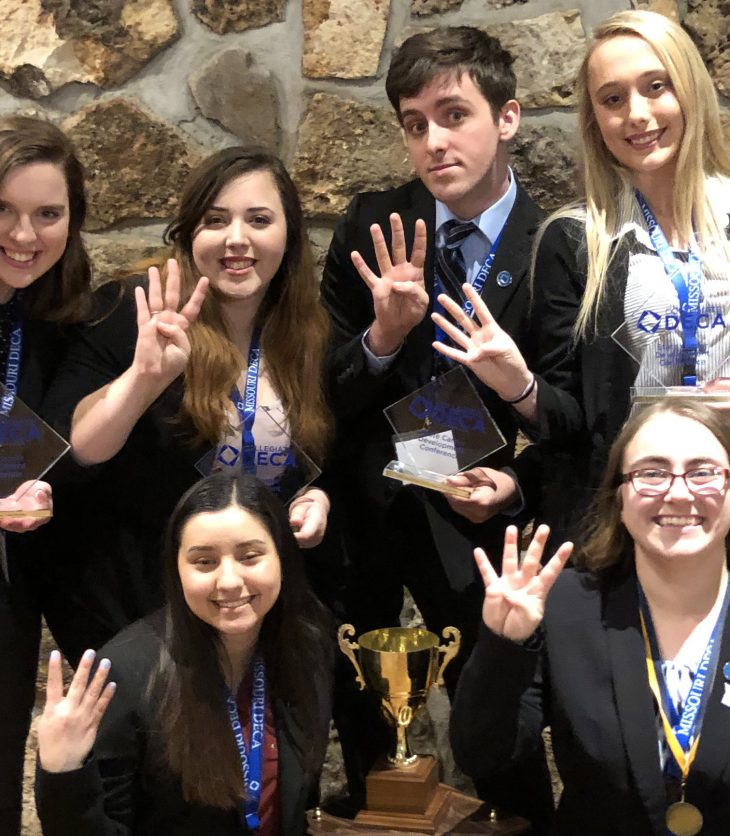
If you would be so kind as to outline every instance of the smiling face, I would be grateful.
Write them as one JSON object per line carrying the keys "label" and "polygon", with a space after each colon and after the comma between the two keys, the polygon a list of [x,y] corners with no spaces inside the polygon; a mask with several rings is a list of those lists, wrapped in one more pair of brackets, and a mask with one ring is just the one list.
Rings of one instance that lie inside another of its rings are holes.
{"label": "smiling face", "polygon": [[15,290],[27,287],[53,267],[63,255],[67,245],[69,229],[69,208],[68,189],[63,172],[59,166],[48,162],[38,162],[12,168],[0,184],[0,303],[6,302]]}
{"label": "smiling face", "polygon": [[454,214],[463,219],[475,217],[498,199],[507,187],[507,162],[504,144],[513,137],[519,124],[519,107],[513,99],[503,107],[496,122],[491,107],[468,73],[463,73],[459,79],[453,72],[445,72],[423,87],[416,96],[400,98],[400,114],[407,148],[416,173],[433,196],[447,205]]}
{"label": "smiling face", "polygon": [[632,172],[635,185],[641,185],[642,178],[655,176],[659,172],[664,176],[673,173],[684,132],[684,117],[666,69],[652,47],[640,37],[632,35],[620,35],[603,40],[593,51],[588,62],[588,90],[595,118],[605,145],[617,162]]}
{"label": "smiling face", "polygon": [[185,601],[193,614],[217,630],[225,646],[249,646],[256,641],[265,617],[277,600],[281,586],[281,566],[276,548],[267,527],[255,516],[235,504],[220,511],[199,513],[191,517],[182,529],[178,558],[178,569]]}
{"label": "smiling face", "polygon": [[[621,519],[634,541],[637,565],[643,560],[677,560],[708,554],[725,554],[725,539],[730,528],[730,493],[725,489],[720,494],[695,496],[688,489],[682,479],[675,479],[670,489],[664,496],[650,497],[639,495],[630,483],[620,486],[622,506]],[[625,448],[622,466],[623,473],[647,467],[682,473],[704,466],[728,468],[728,455],[718,438],[704,425],[693,419],[670,412],[661,412],[648,419],[640,428]]]}
{"label": "smiling face", "polygon": [[271,281],[282,263],[287,243],[287,228],[282,201],[271,173],[264,169],[234,178],[220,190],[193,232],[192,253],[194,262],[201,275],[208,277],[212,285],[229,301],[245,300],[260,304]]}

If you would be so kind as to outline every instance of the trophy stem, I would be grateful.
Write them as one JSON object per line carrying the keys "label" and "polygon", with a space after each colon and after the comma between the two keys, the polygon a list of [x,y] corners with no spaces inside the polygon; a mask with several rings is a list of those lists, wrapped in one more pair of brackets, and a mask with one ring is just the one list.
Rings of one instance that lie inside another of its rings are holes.
{"label": "trophy stem", "polygon": [[398,723],[396,727],[396,744],[395,753],[387,758],[392,765],[398,767],[408,766],[416,762],[418,756],[411,753],[408,743],[406,732],[406,725]]}

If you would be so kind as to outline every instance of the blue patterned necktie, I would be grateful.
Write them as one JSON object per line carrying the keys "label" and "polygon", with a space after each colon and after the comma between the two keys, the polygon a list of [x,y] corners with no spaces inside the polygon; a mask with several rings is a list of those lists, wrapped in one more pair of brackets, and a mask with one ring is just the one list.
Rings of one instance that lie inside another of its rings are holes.
{"label": "blue patterned necktie", "polygon": [[444,290],[451,298],[460,303],[464,300],[462,285],[466,280],[466,270],[464,258],[459,245],[477,228],[471,221],[461,222],[452,219],[446,222],[443,227],[445,234],[444,245],[437,248],[436,254],[437,270]]}

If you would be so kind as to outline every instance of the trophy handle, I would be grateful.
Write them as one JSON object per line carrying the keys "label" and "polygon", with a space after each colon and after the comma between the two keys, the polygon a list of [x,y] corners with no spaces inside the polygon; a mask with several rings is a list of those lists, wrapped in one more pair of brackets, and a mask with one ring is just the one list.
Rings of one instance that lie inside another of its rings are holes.
{"label": "trophy handle", "polygon": [[356,671],[356,678],[361,690],[365,690],[365,682],[360,665],[355,655],[355,651],[359,650],[359,645],[355,642],[349,641],[346,637],[355,635],[355,628],[350,624],[342,624],[338,631],[338,644],[341,651],[351,662]]}
{"label": "trophy handle", "polygon": [[451,643],[439,647],[438,651],[444,655],[437,675],[435,684],[442,687],[444,684],[443,674],[446,667],[449,663],[459,652],[461,640],[461,633],[456,627],[445,627],[442,632],[442,636],[446,639],[452,639]]}

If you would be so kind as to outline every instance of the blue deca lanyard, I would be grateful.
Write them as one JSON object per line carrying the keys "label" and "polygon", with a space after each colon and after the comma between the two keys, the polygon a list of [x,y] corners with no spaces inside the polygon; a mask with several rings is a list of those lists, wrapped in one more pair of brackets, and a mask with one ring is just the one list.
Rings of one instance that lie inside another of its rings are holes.
{"label": "blue deca lanyard", "polygon": [[9,347],[4,380],[5,391],[0,406],[0,414],[7,416],[14,404],[19,382],[22,352],[23,334],[22,319],[19,302],[20,292],[17,292],[10,303],[12,307],[10,335]]}
{"label": "blue deca lanyard", "polygon": [[687,276],[685,280],[683,263],[675,257],[666,238],[643,195],[637,189],[636,197],[646,223],[652,243],[663,264],[666,275],[670,278],[675,288],[679,302],[683,347],[682,353],[684,366],[683,385],[696,386],[697,331],[699,319],[702,283],[702,262],[700,256],[690,243],[688,250],[688,263],[686,268]]}
{"label": "blue deca lanyard", "polygon": [[266,695],[264,660],[258,654],[254,661],[251,703],[251,730],[248,748],[244,738],[243,729],[238,712],[235,697],[229,693],[226,702],[230,722],[241,763],[245,794],[242,805],[244,820],[249,831],[255,832],[260,828],[259,809],[262,791],[262,773]]}
{"label": "blue deca lanyard", "polygon": [[[485,260],[481,266],[476,276],[471,284],[477,294],[480,295],[489,275],[494,262],[501,237],[504,229],[504,224],[493,243]],[[434,311],[444,315],[444,310],[438,301],[438,295],[444,291],[438,274],[434,272]],[[440,342],[448,344],[448,338],[440,327],[436,325],[435,330],[436,340]],[[462,306],[462,310],[469,318],[473,317],[473,307],[470,301],[465,300]]]}
{"label": "blue deca lanyard", "polygon": [[257,401],[257,393],[260,358],[259,333],[254,331],[251,341],[248,358],[248,365],[246,374],[244,394],[243,398],[235,384],[232,390],[231,397],[241,420],[242,432],[242,466],[245,473],[255,474],[255,446],[253,431]]}
{"label": "blue deca lanyard", "polygon": [[[689,753],[694,741],[699,735],[717,670],[721,642],[730,596],[730,581],[726,587],[720,611],[696,672],[680,716],[669,693],[661,667],[661,659],[656,635],[647,601],[640,585],[638,590],[642,631],[650,652],[660,699],[659,709],[666,719],[669,729],[664,729],[667,736],[670,729],[683,753]],[[675,777],[681,777],[679,766],[672,757],[667,759],[666,771]],[[668,738],[667,744],[672,752],[671,742]]]}

